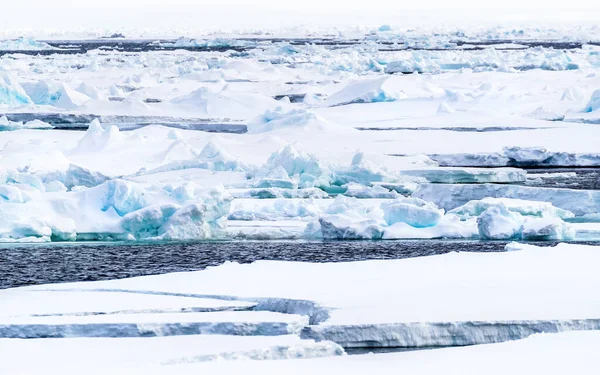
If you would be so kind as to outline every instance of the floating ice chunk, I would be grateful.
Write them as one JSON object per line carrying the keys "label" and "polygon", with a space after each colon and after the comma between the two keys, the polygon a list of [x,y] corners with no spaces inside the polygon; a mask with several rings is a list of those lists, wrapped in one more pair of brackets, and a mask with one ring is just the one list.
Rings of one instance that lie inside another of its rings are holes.
{"label": "floating ice chunk", "polygon": [[546,202],[531,201],[519,199],[503,198],[496,198],[488,197],[481,200],[474,200],[452,210],[448,213],[457,214],[460,218],[465,219],[479,216],[486,210],[491,207],[503,205],[509,210],[520,214],[524,216],[530,216],[548,218],[556,217],[560,219],[567,219],[575,216],[572,212],[552,206],[552,203]]}
{"label": "floating ice chunk", "polygon": [[524,222],[521,229],[521,236],[523,240],[536,241],[564,241],[573,240],[576,234],[575,229],[558,218],[533,218],[527,217]]}
{"label": "floating ice chunk", "polygon": [[521,236],[521,229],[524,219],[520,214],[509,211],[505,204],[498,204],[500,205],[493,206],[484,211],[477,219],[477,223],[479,234],[481,239],[500,240],[508,240],[518,238]]}
{"label": "floating ice chunk", "polygon": [[391,202],[382,204],[381,207],[384,213],[384,218],[388,225],[391,225],[400,222],[405,223],[413,227],[420,228],[432,227],[438,224],[444,215],[444,211],[437,208],[433,203],[427,202],[417,198],[399,198]]}
{"label": "floating ice chunk", "polygon": [[588,103],[584,109],[584,112],[592,112],[597,110],[600,109],[600,89],[596,89],[592,94]]}
{"label": "floating ice chunk", "polygon": [[15,107],[31,103],[31,100],[21,85],[11,76],[3,72],[0,76],[0,104],[5,104],[11,107]]}

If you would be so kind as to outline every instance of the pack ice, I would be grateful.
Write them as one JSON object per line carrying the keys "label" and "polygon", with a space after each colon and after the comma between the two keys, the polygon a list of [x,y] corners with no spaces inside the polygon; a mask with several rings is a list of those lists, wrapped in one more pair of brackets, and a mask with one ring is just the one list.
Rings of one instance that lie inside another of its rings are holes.
{"label": "pack ice", "polygon": [[[598,47],[587,42],[597,34],[593,29],[566,28],[562,40],[553,28],[455,30],[451,34],[422,30],[402,30],[390,24],[375,28],[346,30],[327,42],[313,40],[316,34],[300,28],[293,33],[313,41],[237,35],[202,34],[155,42],[133,41],[151,52],[134,52],[102,48],[102,37],[93,48],[75,52],[85,41],[66,43],[11,37],[0,42],[2,68],[0,78],[0,241],[128,240],[293,239],[474,239],[571,240],[600,238],[600,231],[594,227],[599,206],[595,186],[569,189],[569,181],[559,184],[548,179],[534,185],[525,168],[597,167],[598,67]],[[534,202],[547,202],[543,214],[528,212]],[[574,171],[575,184],[582,177]],[[538,37],[546,42],[531,44]]]}

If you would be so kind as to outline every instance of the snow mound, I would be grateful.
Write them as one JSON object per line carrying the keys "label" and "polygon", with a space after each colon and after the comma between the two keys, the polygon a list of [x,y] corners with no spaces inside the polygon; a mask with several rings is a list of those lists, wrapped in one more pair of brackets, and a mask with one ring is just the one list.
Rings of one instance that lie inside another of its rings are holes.
{"label": "snow mound", "polygon": [[350,83],[339,91],[332,94],[324,100],[324,104],[328,106],[336,106],[357,103],[388,102],[404,99],[427,98],[432,98],[444,96],[445,91],[438,87],[423,81],[418,78],[395,76],[386,76],[372,79],[366,79]]}
{"label": "snow mound", "polygon": [[120,143],[122,137],[121,136],[119,128],[114,125],[100,123],[98,119],[94,119],[90,124],[84,136],[79,142],[74,150],[77,153],[93,153],[102,151],[110,147],[114,147],[118,143]]}
{"label": "snow mound", "polygon": [[204,87],[187,94],[173,98],[170,102],[184,108],[192,109],[201,116],[212,118],[227,119],[233,118],[246,120],[257,116],[263,113],[267,110],[276,108],[280,103],[268,96],[256,93],[240,92],[225,89],[218,92],[211,91],[210,89]]}
{"label": "snow mound", "polygon": [[248,133],[259,133],[284,130],[299,131],[326,131],[340,128],[340,127],[328,121],[322,117],[311,111],[303,109],[294,109],[287,111],[282,107],[279,106],[272,110],[267,110],[264,114],[259,116],[247,124],[248,129]]}

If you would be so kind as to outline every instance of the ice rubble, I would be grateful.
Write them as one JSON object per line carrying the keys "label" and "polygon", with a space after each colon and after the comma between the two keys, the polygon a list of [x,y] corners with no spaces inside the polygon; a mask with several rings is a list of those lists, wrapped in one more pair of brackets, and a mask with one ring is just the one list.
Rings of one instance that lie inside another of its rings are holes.
{"label": "ice rubble", "polygon": [[31,200],[24,203],[17,203],[18,199],[13,197],[14,202],[0,205],[0,213],[4,219],[0,224],[0,238],[6,240],[56,240],[60,241],[80,239],[94,240],[103,239],[160,239],[177,240],[204,239],[222,236],[226,226],[226,219],[229,209],[230,196],[221,190],[211,190],[189,187],[185,193],[182,187],[152,187],[147,189],[137,184],[122,180],[110,180],[95,187],[79,189],[69,192],[55,193],[41,199]]}

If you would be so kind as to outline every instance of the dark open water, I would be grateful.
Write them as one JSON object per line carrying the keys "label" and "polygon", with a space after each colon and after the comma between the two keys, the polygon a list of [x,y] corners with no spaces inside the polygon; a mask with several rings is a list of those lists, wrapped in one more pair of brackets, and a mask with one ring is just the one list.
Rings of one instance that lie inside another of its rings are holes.
{"label": "dark open water", "polygon": [[[446,253],[456,251],[494,252],[504,250],[505,242],[421,240],[422,241],[338,242],[228,242],[141,244],[102,244],[94,243],[0,246],[0,289],[26,285],[61,282],[102,280],[172,272],[201,270],[209,266],[215,266],[227,261],[247,263],[259,260],[275,260],[317,262],[335,262],[374,259],[397,259]],[[556,243],[544,242],[536,245],[553,245]]]}

